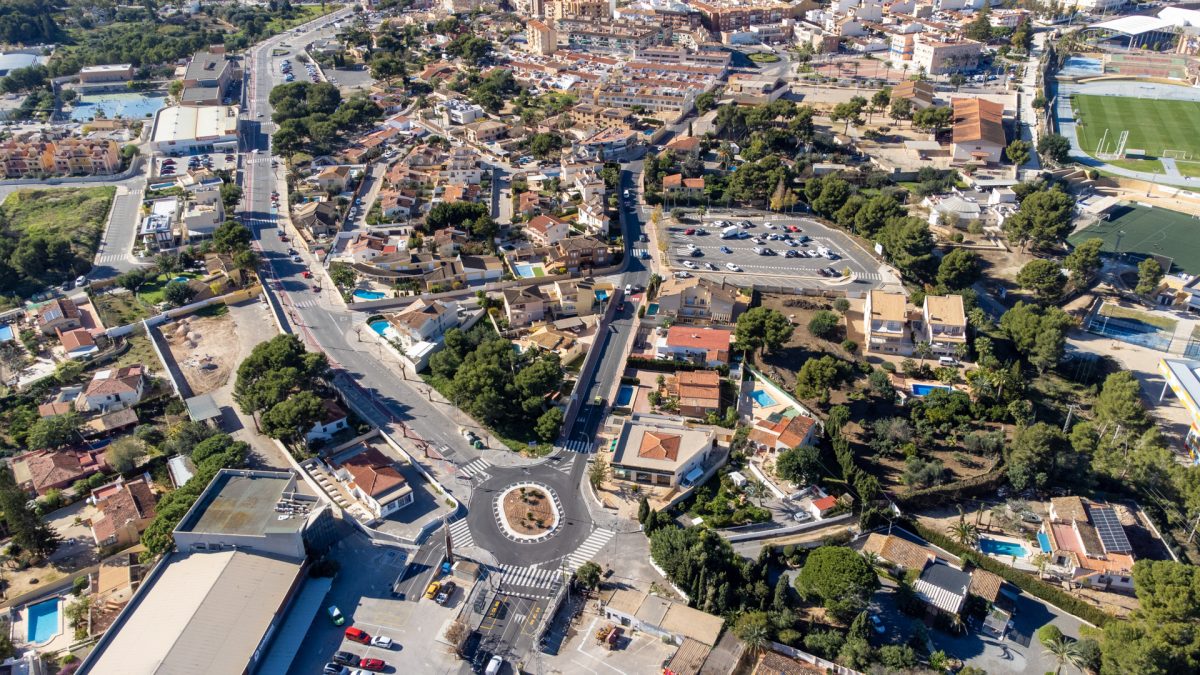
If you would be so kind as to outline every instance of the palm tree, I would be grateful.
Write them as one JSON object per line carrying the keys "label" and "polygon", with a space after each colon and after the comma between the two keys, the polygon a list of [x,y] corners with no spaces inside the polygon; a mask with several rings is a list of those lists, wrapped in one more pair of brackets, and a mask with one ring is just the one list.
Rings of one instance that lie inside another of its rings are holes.
{"label": "palm tree", "polygon": [[744,490],[747,497],[756,502],[759,507],[762,508],[762,500],[767,496],[767,490],[764,484],[756,481],[751,481],[745,485]]}
{"label": "palm tree", "polygon": [[769,642],[769,631],[767,626],[763,625],[751,625],[744,629],[739,636],[744,645],[748,648],[753,657],[757,657],[766,647]]}
{"label": "palm tree", "polygon": [[1044,654],[1053,658],[1056,663],[1055,675],[1059,673],[1064,665],[1069,665],[1083,672],[1084,656],[1078,646],[1077,642],[1064,637],[1060,637],[1049,641],[1044,644]]}
{"label": "palm tree", "polygon": [[947,527],[947,533],[956,541],[961,545],[968,548],[973,548],[979,538],[979,534],[978,527],[973,523],[965,520],[963,513],[960,508],[959,515],[959,520]]}
{"label": "palm tree", "polygon": [[926,360],[933,356],[933,350],[931,345],[927,342],[922,341],[916,343],[914,346],[914,351],[921,361],[921,365],[924,366]]}

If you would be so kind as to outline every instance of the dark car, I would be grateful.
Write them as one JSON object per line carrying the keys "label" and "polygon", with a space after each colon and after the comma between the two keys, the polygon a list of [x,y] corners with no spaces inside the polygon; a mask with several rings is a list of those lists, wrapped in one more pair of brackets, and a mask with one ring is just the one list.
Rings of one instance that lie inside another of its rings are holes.
{"label": "dark car", "polygon": [[326,664],[323,669],[323,675],[341,675],[347,670],[344,666],[337,663],[331,663]]}
{"label": "dark car", "polygon": [[333,661],[339,664],[350,665],[357,663],[360,658],[356,655],[347,651],[337,651],[332,657]]}

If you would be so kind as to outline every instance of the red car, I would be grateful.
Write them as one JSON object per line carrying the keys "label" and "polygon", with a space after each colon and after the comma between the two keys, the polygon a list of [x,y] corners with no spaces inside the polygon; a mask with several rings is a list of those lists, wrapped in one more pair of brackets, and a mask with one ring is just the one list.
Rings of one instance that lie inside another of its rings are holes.
{"label": "red car", "polygon": [[382,659],[372,658],[363,658],[359,664],[360,668],[372,671],[382,671],[386,667],[386,663]]}
{"label": "red car", "polygon": [[302,273],[302,277],[306,279],[311,278],[312,278],[312,274],[309,270],[304,270]]}
{"label": "red car", "polygon": [[345,629],[345,638],[361,644],[369,644],[371,637],[367,632],[355,627],[350,627]]}
{"label": "red car", "polygon": [[800,232],[800,228],[794,225],[789,225],[784,228],[789,232]]}
{"label": "red car", "polygon": [[694,235],[696,231],[694,228],[689,228],[685,230],[684,234],[687,235]]}

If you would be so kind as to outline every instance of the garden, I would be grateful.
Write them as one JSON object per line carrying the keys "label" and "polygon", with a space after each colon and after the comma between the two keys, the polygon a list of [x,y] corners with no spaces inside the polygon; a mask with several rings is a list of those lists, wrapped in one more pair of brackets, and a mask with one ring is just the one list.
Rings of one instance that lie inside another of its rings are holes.
{"label": "garden", "polygon": [[506,522],[513,531],[520,535],[533,536],[540,535],[553,530],[557,523],[558,517],[549,495],[541,488],[529,486],[519,486],[507,492],[502,499],[502,508]]}

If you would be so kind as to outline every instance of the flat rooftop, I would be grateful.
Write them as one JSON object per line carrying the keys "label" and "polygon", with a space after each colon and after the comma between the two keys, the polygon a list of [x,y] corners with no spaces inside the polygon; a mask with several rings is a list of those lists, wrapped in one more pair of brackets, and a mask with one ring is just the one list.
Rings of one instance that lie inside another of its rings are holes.
{"label": "flat rooftop", "polygon": [[300,574],[302,564],[273,557],[236,551],[174,553],[159,564],[163,567],[143,585],[79,670],[90,675],[169,673],[173,675],[203,675],[211,673],[243,673]]}
{"label": "flat rooftop", "polygon": [[303,518],[279,520],[274,507],[285,493],[295,489],[295,479],[291,474],[280,472],[243,472],[223,471],[218,473],[184,520],[175,529],[179,532],[215,532],[240,535],[260,536],[270,533],[292,532],[302,528],[305,522]]}

